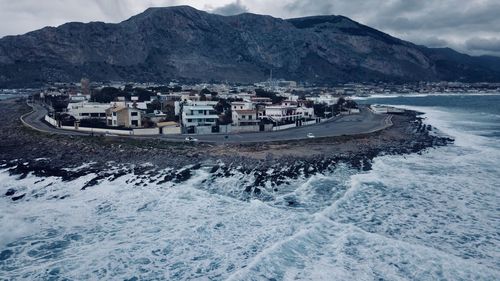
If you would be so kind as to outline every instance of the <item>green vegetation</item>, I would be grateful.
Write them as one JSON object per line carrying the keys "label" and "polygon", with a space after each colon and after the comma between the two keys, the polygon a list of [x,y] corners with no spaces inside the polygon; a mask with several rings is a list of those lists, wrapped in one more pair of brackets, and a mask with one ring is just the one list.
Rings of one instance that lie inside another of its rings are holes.
{"label": "green vegetation", "polygon": [[279,104],[283,101],[287,99],[286,98],[278,96],[277,95],[277,94],[273,92],[269,92],[263,89],[256,89],[255,92],[257,97],[263,97],[270,98],[273,104]]}
{"label": "green vegetation", "polygon": [[99,90],[94,90],[91,95],[91,101],[95,102],[104,103],[108,103],[114,101],[116,101],[118,97],[125,97],[128,101],[133,96],[137,96],[140,101],[149,101],[152,96],[156,96],[155,92],[147,89],[139,88],[134,88],[130,85],[126,85],[123,90],[118,88],[112,87],[105,87]]}

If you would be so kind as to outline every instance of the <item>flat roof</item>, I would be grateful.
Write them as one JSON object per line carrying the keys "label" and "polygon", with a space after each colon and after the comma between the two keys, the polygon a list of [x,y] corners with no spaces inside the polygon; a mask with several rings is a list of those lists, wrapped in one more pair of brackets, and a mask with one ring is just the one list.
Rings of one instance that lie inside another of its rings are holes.
{"label": "flat roof", "polygon": [[186,114],[185,119],[217,119],[220,117],[217,115],[187,115]]}
{"label": "flat roof", "polygon": [[211,106],[207,106],[203,105],[204,106],[184,106],[183,108],[187,110],[213,110],[215,109]]}
{"label": "flat roof", "polygon": [[243,114],[248,113],[252,113],[252,114],[256,113],[256,110],[234,110],[235,112]]}

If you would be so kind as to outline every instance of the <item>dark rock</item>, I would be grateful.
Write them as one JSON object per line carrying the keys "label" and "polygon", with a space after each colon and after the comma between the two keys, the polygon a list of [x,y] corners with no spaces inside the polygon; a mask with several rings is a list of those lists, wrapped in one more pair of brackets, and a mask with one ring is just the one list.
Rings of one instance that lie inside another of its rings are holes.
{"label": "dark rock", "polygon": [[22,194],[22,195],[12,197],[13,202],[14,201],[17,201],[25,197],[26,194]]}
{"label": "dark rock", "polygon": [[13,251],[9,249],[5,250],[4,249],[1,253],[0,251],[0,261],[3,261],[8,259],[13,255]]}
{"label": "dark rock", "polygon": [[9,188],[5,194],[5,196],[11,196],[15,194],[16,190],[15,190],[11,188],[10,189]]}
{"label": "dark rock", "polygon": [[191,178],[192,174],[190,169],[184,169],[176,174],[175,177],[174,182],[176,183],[180,183],[189,180]]}

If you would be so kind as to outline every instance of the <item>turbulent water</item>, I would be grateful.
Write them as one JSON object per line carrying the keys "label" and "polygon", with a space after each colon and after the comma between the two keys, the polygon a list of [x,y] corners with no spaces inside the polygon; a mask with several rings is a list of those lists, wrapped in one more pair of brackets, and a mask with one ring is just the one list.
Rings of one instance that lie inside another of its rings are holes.
{"label": "turbulent water", "polygon": [[[58,178],[38,178],[32,175],[21,179],[9,175],[4,168],[0,173],[0,279],[57,280],[61,279],[82,280],[152,280],[159,279],[182,280],[455,280],[500,280],[500,95],[478,96],[455,96],[377,98],[368,102],[402,105],[425,112],[426,121],[457,140],[453,145],[430,149],[420,154],[376,157],[371,171],[360,172],[341,166],[331,173],[294,181],[278,191],[271,201],[237,199],[244,189],[237,174],[207,184],[208,171],[200,170],[188,182],[136,185],[136,175],[127,175],[112,181],[104,181],[83,191],[81,187],[94,176],[89,175],[67,183]],[[27,193],[24,198],[12,202],[12,197],[2,196],[10,189],[17,190],[16,194]]]}

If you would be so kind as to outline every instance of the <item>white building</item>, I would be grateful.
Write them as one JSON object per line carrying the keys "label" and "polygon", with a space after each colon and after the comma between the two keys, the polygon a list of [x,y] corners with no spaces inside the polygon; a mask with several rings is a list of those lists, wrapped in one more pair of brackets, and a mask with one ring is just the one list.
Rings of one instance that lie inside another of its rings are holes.
{"label": "white building", "polygon": [[324,103],[330,106],[331,105],[336,105],[339,99],[338,97],[335,97],[329,94],[322,94],[317,97],[306,97],[306,100],[312,101],[315,103]]}
{"label": "white building", "polygon": [[109,104],[108,107],[119,107],[136,108],[142,110],[147,110],[147,105],[152,102],[148,101],[149,102],[127,101],[124,100],[122,101],[114,101]]}
{"label": "white building", "polygon": [[213,106],[203,105],[185,105],[182,109],[182,113],[181,118],[182,122],[182,126],[187,128],[189,127],[212,126],[216,125],[219,117],[215,112]]}
{"label": "white building", "polygon": [[231,102],[231,109],[232,111],[239,110],[251,110],[255,109],[255,105],[251,102]]}
{"label": "white building", "polygon": [[298,115],[299,114],[302,114],[303,118],[308,119],[313,119],[315,117],[314,114],[314,108],[302,107],[297,107],[296,111]]}
{"label": "white building", "polygon": [[69,103],[67,107],[67,113],[72,116],[77,120],[89,118],[102,118],[102,119],[106,118],[106,109],[110,108],[110,104],[95,103],[83,101],[84,102],[73,103]]}
{"label": "white building", "polygon": [[264,115],[259,117],[262,118],[267,118],[274,122],[290,122],[298,120],[303,118],[304,117],[302,112],[297,112],[297,107],[281,106],[266,106],[265,108]]}
{"label": "white building", "polygon": [[85,101],[90,100],[90,95],[85,95],[81,93],[77,93],[75,94],[70,94],[69,97],[69,101],[70,103],[81,102]]}
{"label": "white building", "polygon": [[232,110],[232,116],[233,126],[249,126],[258,125],[260,122],[257,115],[257,111],[255,110],[241,109],[237,110]]}
{"label": "white building", "polygon": [[181,115],[181,111],[183,106],[209,106],[213,108],[214,106],[218,104],[218,101],[175,101],[174,104],[174,114],[177,116]]}
{"label": "white building", "polygon": [[108,108],[106,111],[106,120],[108,126],[134,128],[142,126],[142,114],[141,110],[133,108],[125,107],[115,107],[113,108]]}

